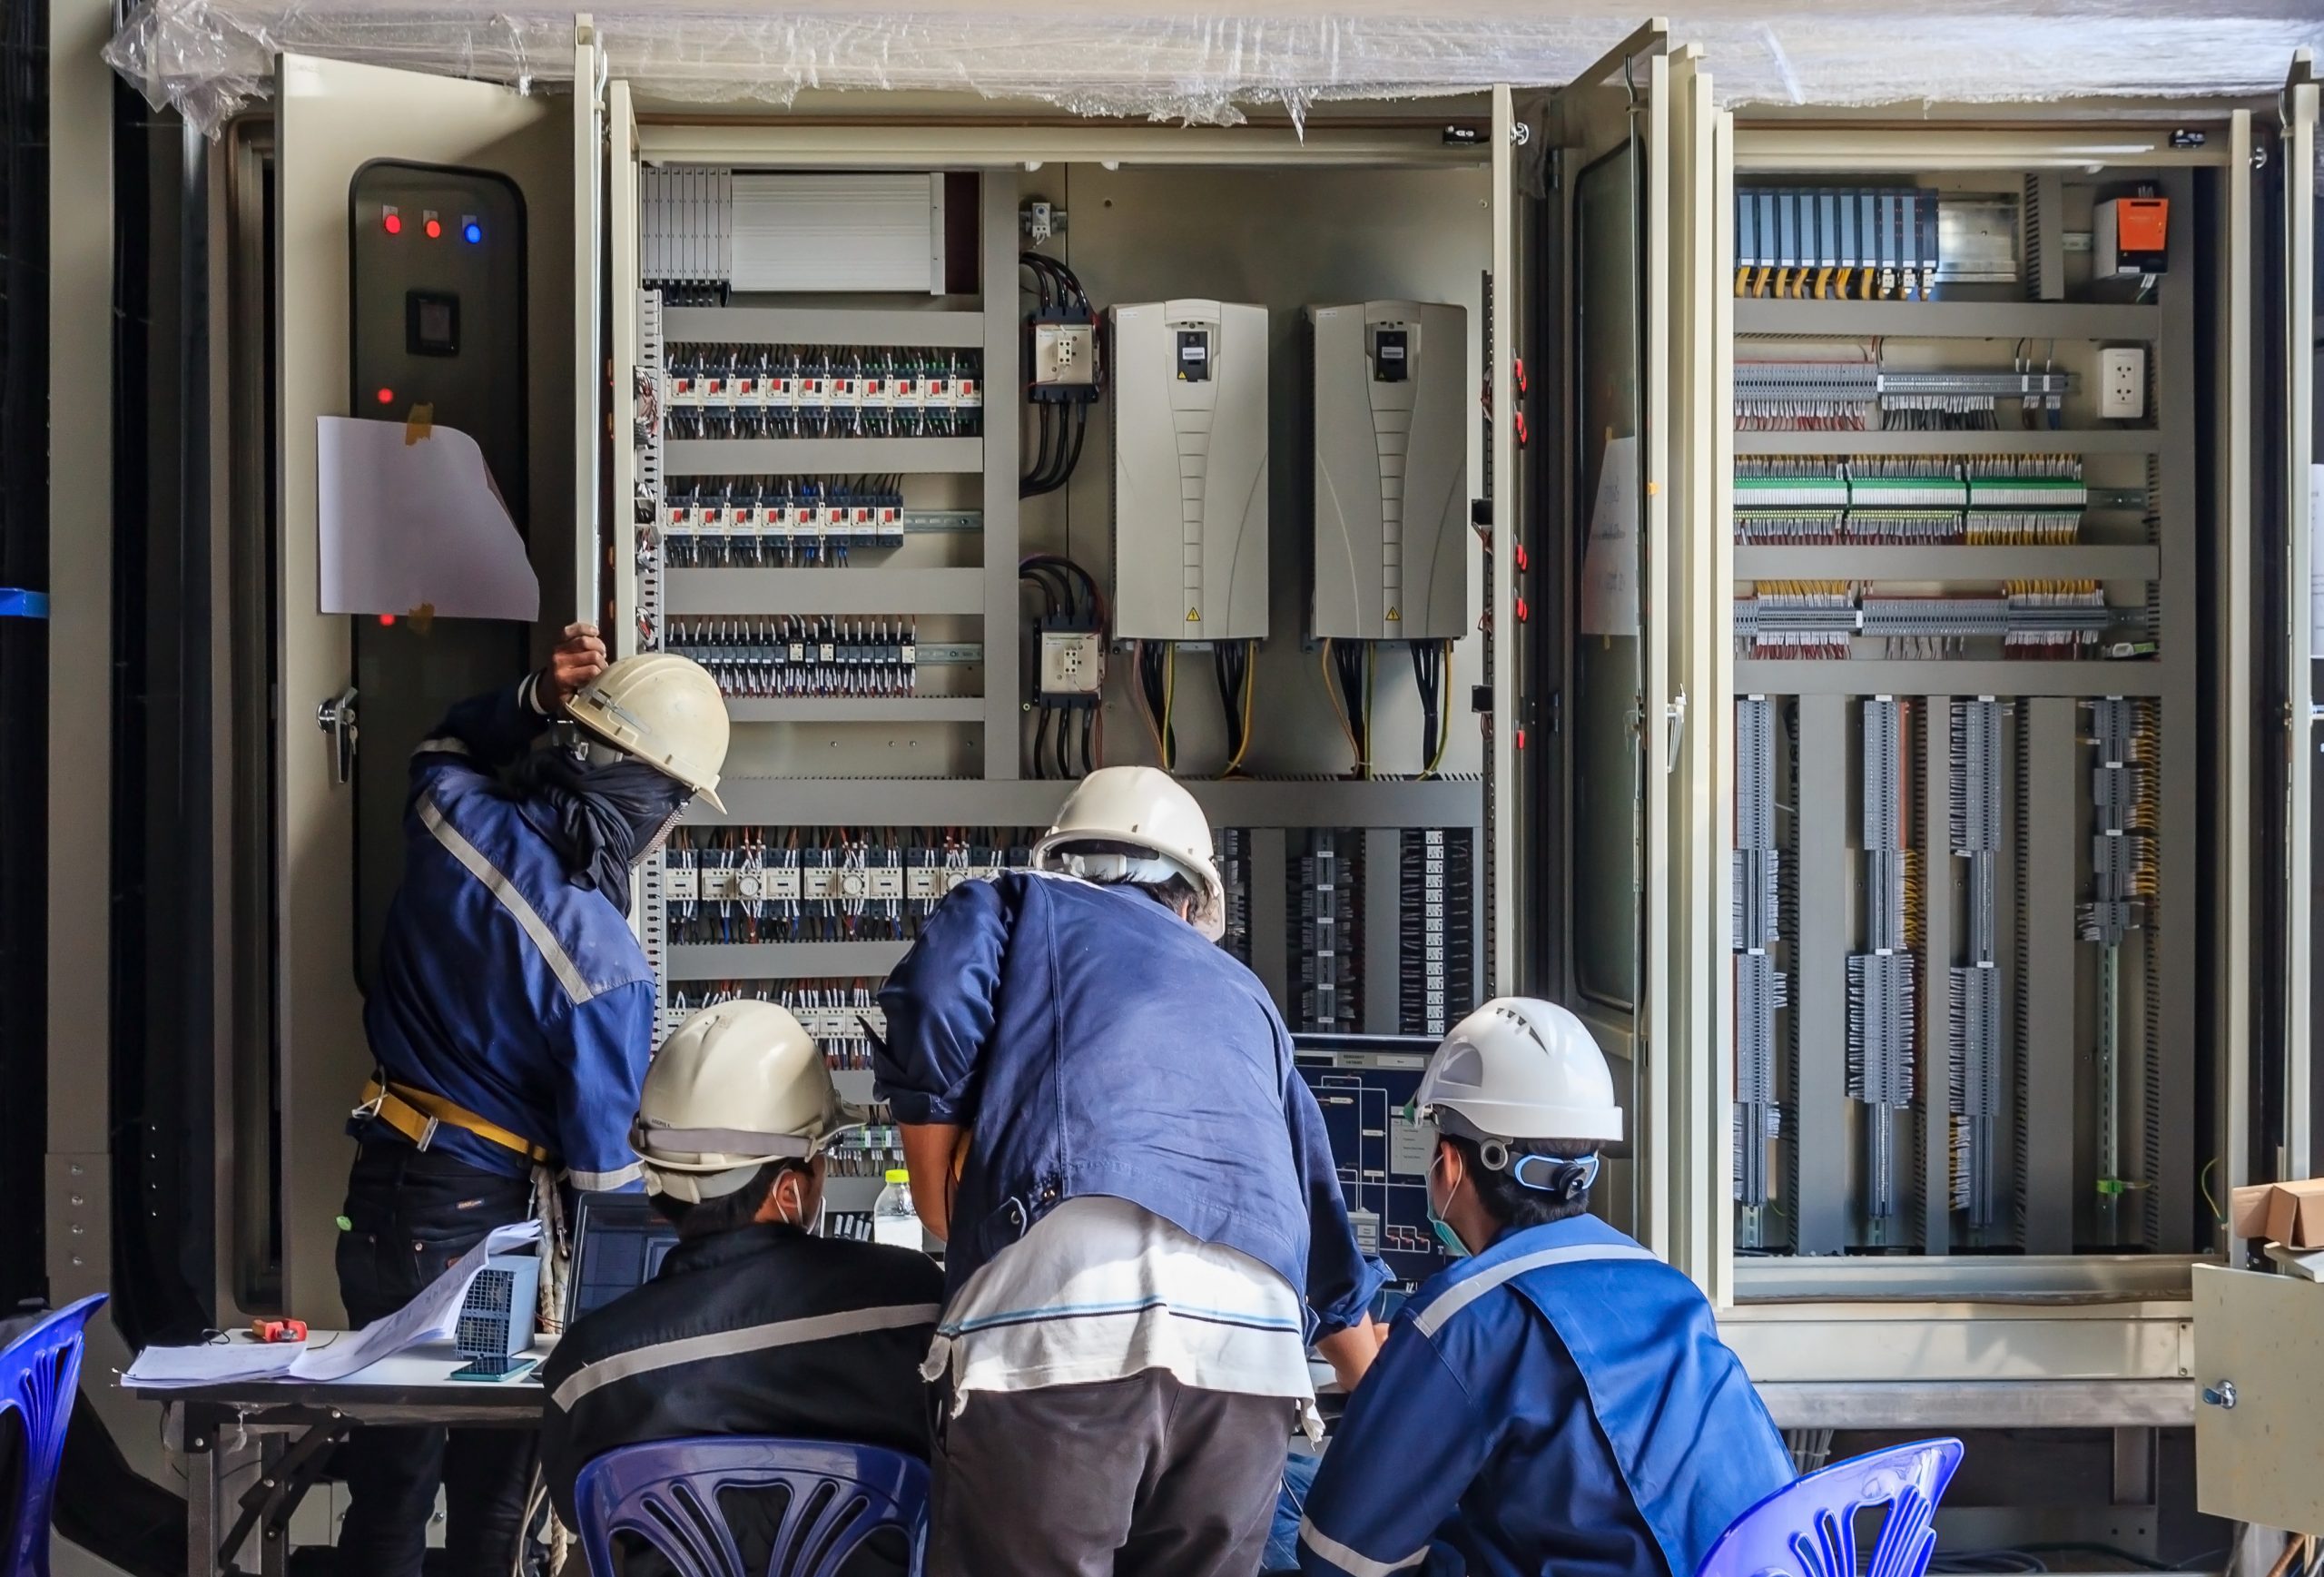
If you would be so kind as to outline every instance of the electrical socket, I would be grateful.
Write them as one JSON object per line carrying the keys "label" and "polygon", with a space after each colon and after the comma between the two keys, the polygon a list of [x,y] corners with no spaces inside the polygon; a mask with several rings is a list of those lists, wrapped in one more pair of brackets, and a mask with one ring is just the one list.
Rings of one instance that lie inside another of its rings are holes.
{"label": "electrical socket", "polygon": [[1067,696],[1095,696],[1102,692],[1104,682],[1103,644],[1098,632],[1045,629],[1040,632],[1039,691],[1044,697]]}
{"label": "electrical socket", "polygon": [[2103,348],[2100,359],[2100,416],[2105,419],[2140,419],[2145,414],[2146,373],[2146,352],[2142,347]]}
{"label": "electrical socket", "polygon": [[1087,323],[1059,322],[1040,322],[1034,324],[1034,352],[1033,382],[1036,386],[1089,386],[1095,382],[1094,326]]}

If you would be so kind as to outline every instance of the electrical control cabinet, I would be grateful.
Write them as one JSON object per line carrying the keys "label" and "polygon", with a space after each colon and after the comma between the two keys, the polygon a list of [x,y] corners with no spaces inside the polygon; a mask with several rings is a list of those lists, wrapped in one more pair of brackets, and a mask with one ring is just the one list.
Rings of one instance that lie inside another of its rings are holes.
{"label": "electrical control cabinet", "polygon": [[1265,307],[1197,300],[1119,305],[1113,310],[1114,364],[1116,632],[1124,638],[1177,641],[1254,639],[1268,635],[1268,315]]}
{"label": "electrical control cabinet", "polygon": [[1312,471],[1310,560],[1313,566],[1312,635],[1364,640],[1456,638],[1468,629],[1467,312],[1457,305],[1383,301],[1309,309]]}

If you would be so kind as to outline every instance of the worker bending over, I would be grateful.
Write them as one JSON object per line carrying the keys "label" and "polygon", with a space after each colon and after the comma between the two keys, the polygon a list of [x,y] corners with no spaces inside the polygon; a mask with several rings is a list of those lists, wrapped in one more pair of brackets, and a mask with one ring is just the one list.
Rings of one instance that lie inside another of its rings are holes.
{"label": "worker bending over", "polygon": [[[576,1528],[575,1481],[586,1461],[622,1445],[693,1436],[739,1434],[814,1439],[884,1447],[927,1458],[930,1413],[919,1371],[942,1299],[942,1274],[919,1251],[820,1237],[827,1148],[859,1123],[839,1105],[821,1048],[792,1015],[778,1006],[744,999],[696,1011],[665,1041],[646,1078],[633,1138],[654,1205],[680,1235],[655,1277],[580,1319],[564,1334],[544,1368],[543,1474],[561,1521]],[[765,1492],[730,1491],[720,1506],[749,1572],[769,1569],[783,1504]],[[890,1529],[851,1556],[844,1577],[904,1577],[911,1552],[901,1535]],[[634,1557],[625,1577],[644,1577]]]}
{"label": "worker bending over", "polygon": [[[700,666],[675,655],[633,656],[609,667],[594,629],[573,626],[541,674],[458,705],[412,757],[403,881],[392,902],[364,1023],[376,1070],[348,1125],[359,1142],[343,1212],[336,1264],[347,1316],[359,1326],[399,1310],[494,1227],[525,1219],[562,1179],[583,1190],[634,1187],[639,1171],[626,1133],[652,1046],[655,995],[651,968],[626,921],[631,873],[698,793],[714,803],[729,732],[717,685]],[[445,1487],[449,1567],[463,1577],[508,1572],[531,1474],[535,1440],[525,1431],[359,1430],[339,1452],[350,1502],[339,1536],[340,1571],[353,1577],[417,1577],[438,1485]],[[555,715],[570,715],[587,743],[581,752],[529,749]]]}
{"label": "worker bending over", "polygon": [[1620,1138],[1620,1118],[1605,1060],[1582,1024],[1562,1008],[1527,998],[1493,1000],[1458,1024],[1436,1050],[1415,1099],[1439,1132],[1427,1184],[1433,1225],[1462,1259],[1428,1281],[1398,1314],[1370,1375],[1354,1395],[1318,1470],[1300,1531],[1301,1570],[1310,1577],[1381,1577],[1411,1570],[1502,1577],[1600,1573],[1689,1577],[1730,1521],[1794,1476],[1784,1444],[1737,1358],[1719,1340],[1709,1306],[1692,1283],[1629,1237],[1585,1213],[1600,1144]]}
{"label": "worker bending over", "polygon": [[1351,1385],[1378,1348],[1367,1306],[1386,1274],[1356,1246],[1313,1096],[1294,1071],[1289,1036],[1261,983],[1219,947],[1224,896],[1204,815],[1182,785],[1149,767],[1111,767],[1086,777],[1033,853],[1036,870],[961,885],[946,898],[881,993],[888,1040],[873,1049],[879,1087],[901,1127],[914,1202],[929,1229],[948,1241],[946,1311],[923,1373],[950,1394],[937,1438],[928,1571],[931,1577],[1078,1577],[1085,1573],[1251,1577],[1262,1552],[1291,1431],[1313,1405],[1304,1333],[1312,1309],[1321,1349]]}

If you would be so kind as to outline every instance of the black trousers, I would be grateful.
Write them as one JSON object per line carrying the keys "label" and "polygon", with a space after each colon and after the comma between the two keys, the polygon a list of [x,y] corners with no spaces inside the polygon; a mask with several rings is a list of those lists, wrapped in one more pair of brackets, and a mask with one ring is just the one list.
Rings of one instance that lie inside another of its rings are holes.
{"label": "black trousers", "polygon": [[927,1577],[1255,1577],[1266,1543],[1296,1411],[1292,1400],[1198,1390],[1157,1369],[1118,1380],[1013,1392],[975,1392],[960,1414],[941,1420],[935,1454]]}
{"label": "black trousers", "polygon": [[[458,1577],[505,1577],[511,1566],[537,1449],[537,1436],[527,1429],[358,1428],[336,1453],[336,1464],[350,1496],[337,1546],[340,1577],[419,1577],[437,1490],[443,1486],[447,1500],[446,1554]],[[350,1224],[337,1244],[337,1272],[349,1318],[359,1328],[400,1309],[493,1228],[528,1217],[532,1203],[531,1184],[401,1144],[365,1144],[353,1165],[343,1214]]]}

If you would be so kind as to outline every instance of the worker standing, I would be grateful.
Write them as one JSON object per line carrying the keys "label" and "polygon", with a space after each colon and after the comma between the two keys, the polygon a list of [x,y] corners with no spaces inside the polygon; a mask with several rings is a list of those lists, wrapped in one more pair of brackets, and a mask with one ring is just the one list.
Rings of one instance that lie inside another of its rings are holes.
{"label": "worker standing", "polygon": [[[715,681],[688,659],[656,653],[611,665],[593,627],[571,626],[539,674],[458,705],[413,754],[402,883],[391,903],[364,1023],[376,1070],[349,1123],[359,1147],[351,1171],[336,1262],[349,1319],[362,1326],[399,1310],[494,1227],[525,1219],[559,1190],[635,1188],[640,1170],[627,1135],[653,1044],[655,995],[651,968],[626,921],[631,875],[697,793],[714,803],[730,725]],[[366,1577],[417,1577],[438,1485],[447,1493],[446,1545],[453,1572],[470,1577],[509,1571],[537,1448],[526,1431],[358,1430],[339,1454],[350,1500],[339,1538],[340,1571]],[[579,749],[531,749],[555,715],[571,717],[585,741]]]}
{"label": "worker standing", "polygon": [[1368,1306],[1386,1274],[1357,1247],[1313,1096],[1294,1069],[1289,1034],[1258,980],[1220,948],[1225,898],[1206,821],[1185,787],[1151,767],[1110,767],[1085,777],[1034,852],[1034,869],[954,889],[881,993],[888,1036],[873,1051],[879,1089],[900,1123],[915,1207],[947,1244],[947,1305],[922,1375],[950,1393],[935,1444],[930,1577],[1080,1577],[1092,1573],[1251,1577],[1264,1546],[1291,1432],[1313,1409],[1305,1331],[1350,1385],[1378,1350]]}
{"label": "worker standing", "polygon": [[1455,1026],[1434,1054],[1414,1100],[1439,1134],[1427,1181],[1432,1225],[1462,1258],[1428,1281],[1399,1312],[1371,1375],[1354,1395],[1313,1483],[1298,1542],[1306,1577],[1385,1577],[1393,1572],[1464,1572],[1472,1577],[1689,1576],[1731,1520],[1794,1477],[1782,1440],[1693,1282],[1586,1210],[1601,1144],[1621,1138],[1621,1116],[1603,1055],[1574,1015],[1546,1001],[1505,997],[1490,1002]]}

